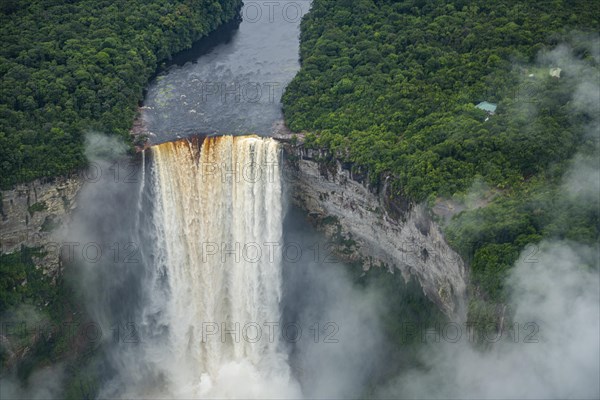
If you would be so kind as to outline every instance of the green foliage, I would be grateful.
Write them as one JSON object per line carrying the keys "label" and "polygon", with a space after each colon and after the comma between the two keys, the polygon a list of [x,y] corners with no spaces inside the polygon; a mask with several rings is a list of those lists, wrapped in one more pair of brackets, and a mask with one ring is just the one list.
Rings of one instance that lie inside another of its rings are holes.
{"label": "green foliage", "polygon": [[[34,370],[61,363],[65,370],[64,376],[65,398],[94,398],[97,394],[97,382],[102,373],[96,366],[98,343],[88,338],[83,328],[89,326],[90,320],[83,307],[83,303],[69,283],[59,277],[54,281],[35,268],[32,256],[43,256],[39,249],[22,247],[21,251],[10,254],[0,254],[0,320],[6,340],[0,343],[0,370],[5,377],[11,375],[18,379],[23,386],[27,386],[29,377]],[[18,362],[8,363],[9,355],[17,349],[28,349],[18,356]],[[72,264],[63,268],[73,268]]]}
{"label": "green foliage", "polygon": [[40,227],[41,232],[50,232],[59,227],[60,223],[57,221],[51,216],[47,216],[42,224],[41,229]]}
{"label": "green foliage", "polygon": [[[64,287],[54,282],[39,269],[34,266],[33,257],[40,257],[44,255],[39,249],[22,247],[21,251],[10,254],[0,254],[0,322],[11,328],[9,338],[14,347],[31,347],[30,351],[18,367],[17,373],[20,378],[25,380],[36,365],[58,357],[62,353],[55,345],[56,340],[60,341],[60,337],[53,335],[52,329],[45,329],[41,327],[60,326],[63,315],[63,303],[65,299]],[[5,350],[2,344],[0,352]],[[2,359],[2,364],[7,360]]]}
{"label": "green foliage", "polygon": [[28,212],[29,210],[30,215],[32,215],[36,212],[39,212],[45,210],[47,207],[45,203],[43,202],[39,202],[33,204],[28,207]]}
{"label": "green foliage", "polygon": [[497,310],[497,305],[506,301],[506,294],[504,286],[505,277],[520,255],[531,262],[535,262],[538,242],[544,238],[554,240],[568,240],[595,246],[600,240],[600,198],[585,201],[575,198],[559,183],[555,183],[543,177],[539,177],[507,192],[485,207],[460,213],[444,229],[449,242],[471,266],[470,283],[471,299],[469,305],[469,318],[473,324],[489,327]]}
{"label": "green foliage", "polygon": [[[310,12],[302,22],[301,45],[302,69],[288,87],[283,98],[285,116],[291,130],[314,132],[307,136],[306,146],[326,147],[339,157],[369,169],[374,181],[383,172],[395,175],[395,190],[416,200],[423,200],[432,195],[450,196],[469,187],[478,174],[491,186],[502,188],[513,185],[555,163],[572,155],[581,137],[577,124],[584,121],[568,104],[575,76],[552,80],[547,70],[532,84],[523,80],[529,75],[513,65],[533,63],[541,48],[553,46],[575,28],[594,31],[598,29],[598,19],[588,9],[589,1],[568,2],[539,0],[523,4],[511,1],[446,2],[441,0],[421,1],[362,0],[358,1],[315,0]],[[498,103],[497,114],[485,122],[486,114],[473,106],[483,100]],[[536,108],[536,114],[525,103],[538,99],[545,99]]]}
{"label": "green foliage", "polygon": [[[472,323],[488,327],[496,323],[499,306],[506,300],[503,279],[526,246],[546,238],[568,239],[591,244],[598,243],[600,230],[598,202],[573,202],[560,181],[574,152],[592,149],[597,158],[597,144],[583,134],[594,117],[574,106],[573,94],[580,83],[577,68],[564,67],[560,80],[550,77],[548,68],[555,65],[540,64],[537,54],[583,34],[599,31],[598,11],[589,0],[567,1],[536,0],[525,3],[512,1],[376,0],[316,0],[301,24],[301,69],[283,95],[283,108],[288,126],[294,131],[306,131],[304,146],[326,148],[332,156],[368,170],[374,183],[382,176],[391,176],[395,194],[432,205],[438,197],[460,197],[479,184],[498,194],[486,207],[468,210],[455,217],[445,229],[447,239],[471,266],[469,316]],[[574,56],[597,72],[598,62],[589,51],[574,44]],[[490,116],[473,106],[483,100],[499,104],[495,115]]]}
{"label": "green foliage", "polygon": [[52,176],[69,172],[84,165],[82,137],[86,130],[95,130],[127,138],[138,104],[142,100],[143,88],[156,70],[159,61],[170,58],[172,54],[190,47],[193,42],[236,15],[241,4],[241,0],[139,0],[99,1],[11,0],[2,2],[0,9],[0,27],[3,43],[0,55],[0,187],[7,188],[16,183],[44,176]]}
{"label": "green foliage", "polygon": [[16,252],[11,254],[0,254],[0,315],[10,307],[22,304],[29,304],[35,306],[40,306],[56,297],[56,291],[48,277],[43,275],[42,271],[36,268],[32,259],[33,255],[39,257],[43,255],[38,249],[23,248],[20,252]]}

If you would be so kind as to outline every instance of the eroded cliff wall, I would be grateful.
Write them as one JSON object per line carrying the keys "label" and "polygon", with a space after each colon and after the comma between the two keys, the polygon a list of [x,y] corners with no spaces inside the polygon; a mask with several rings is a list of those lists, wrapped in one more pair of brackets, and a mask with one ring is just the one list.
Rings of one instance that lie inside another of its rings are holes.
{"label": "eroded cliff wall", "polygon": [[444,313],[453,319],[463,319],[465,314],[466,268],[459,255],[451,249],[445,240],[438,225],[428,215],[424,207],[391,195],[386,181],[372,188],[363,176],[353,175],[350,168],[316,150],[309,150],[288,143],[284,146],[286,154],[286,180],[289,186],[292,200],[295,204],[306,210],[313,223],[333,241],[337,255],[349,261],[360,261],[365,269],[385,266],[393,272],[398,271],[407,279],[411,274],[418,279],[427,297],[437,304]]}
{"label": "eroded cliff wall", "polygon": [[51,238],[51,232],[58,227],[68,222],[70,213],[76,206],[76,196],[85,181],[82,175],[75,175],[68,177],[57,177],[50,179],[39,179],[28,183],[16,185],[13,189],[2,191],[0,200],[0,252],[5,253],[12,253],[20,250],[22,246],[28,247],[43,248],[46,254],[43,258],[34,259],[36,266],[42,268],[45,274],[56,275],[60,265],[59,254],[60,244],[54,243]]}

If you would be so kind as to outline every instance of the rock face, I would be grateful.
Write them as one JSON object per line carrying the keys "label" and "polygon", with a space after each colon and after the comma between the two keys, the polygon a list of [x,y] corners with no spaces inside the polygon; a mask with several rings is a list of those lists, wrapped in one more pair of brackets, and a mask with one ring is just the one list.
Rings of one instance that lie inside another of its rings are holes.
{"label": "rock face", "polygon": [[0,204],[0,253],[11,253],[20,250],[21,246],[32,247],[43,247],[46,251],[46,255],[40,259],[34,259],[36,266],[43,268],[44,273],[55,276],[59,268],[59,246],[51,241],[50,232],[68,221],[70,211],[76,207],[75,198],[84,182],[83,175],[75,175],[68,177],[58,177],[50,179],[40,179],[24,184],[19,184],[14,189],[1,191]]}
{"label": "rock face", "polygon": [[444,313],[455,320],[464,318],[465,312],[466,269],[462,260],[447,244],[438,225],[428,216],[424,207],[413,204],[401,198],[393,198],[386,181],[374,188],[370,187],[364,176],[352,174],[349,167],[327,157],[326,153],[305,149],[300,146],[293,146],[288,143],[283,146],[287,154],[286,176],[293,202],[307,211],[313,223],[325,233],[335,245],[334,252],[349,262],[362,262],[364,269],[385,266],[392,271],[399,271],[406,280],[412,275],[418,279],[427,297],[439,306]]}

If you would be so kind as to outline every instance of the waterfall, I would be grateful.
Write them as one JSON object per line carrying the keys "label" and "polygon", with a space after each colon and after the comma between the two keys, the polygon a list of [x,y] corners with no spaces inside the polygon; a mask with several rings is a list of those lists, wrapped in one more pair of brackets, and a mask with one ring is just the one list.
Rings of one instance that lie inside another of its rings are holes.
{"label": "waterfall", "polygon": [[189,139],[161,144],[150,148],[153,161],[150,180],[155,198],[155,208],[152,215],[155,242],[153,270],[164,271],[168,287],[166,296],[156,293],[163,303],[163,322],[168,328],[166,348],[160,355],[152,357],[163,368],[170,394],[176,397],[265,397],[300,396],[290,373],[278,326],[280,319],[279,303],[281,296],[282,193],[279,148],[276,141],[252,136],[222,136],[201,140]]}

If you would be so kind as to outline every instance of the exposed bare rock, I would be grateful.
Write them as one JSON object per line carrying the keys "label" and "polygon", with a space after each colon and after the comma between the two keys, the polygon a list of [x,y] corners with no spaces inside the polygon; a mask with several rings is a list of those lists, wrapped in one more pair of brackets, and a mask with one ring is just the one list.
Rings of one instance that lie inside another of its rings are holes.
{"label": "exposed bare rock", "polygon": [[406,280],[412,275],[419,280],[424,292],[445,314],[454,319],[462,319],[465,313],[466,269],[463,261],[447,244],[438,225],[430,218],[423,206],[416,205],[404,198],[392,195],[387,181],[374,187],[370,185],[365,174],[352,173],[350,167],[328,157],[324,151],[307,150],[302,147],[284,144],[287,154],[286,178],[291,188],[293,202],[307,211],[310,219],[320,229],[336,244],[336,253],[347,261],[361,261],[364,269],[385,266],[392,271],[399,271]]}
{"label": "exposed bare rock", "polygon": [[51,242],[50,235],[53,230],[67,222],[71,211],[76,207],[76,196],[84,182],[83,175],[73,175],[69,177],[58,177],[50,179],[40,179],[27,183],[18,185],[12,189],[1,192],[0,213],[0,252],[5,253],[11,253],[20,250],[21,246],[32,247],[44,247],[47,255],[42,259],[34,259],[36,266],[43,268],[44,273],[55,276],[59,268],[59,252],[55,244]]}

